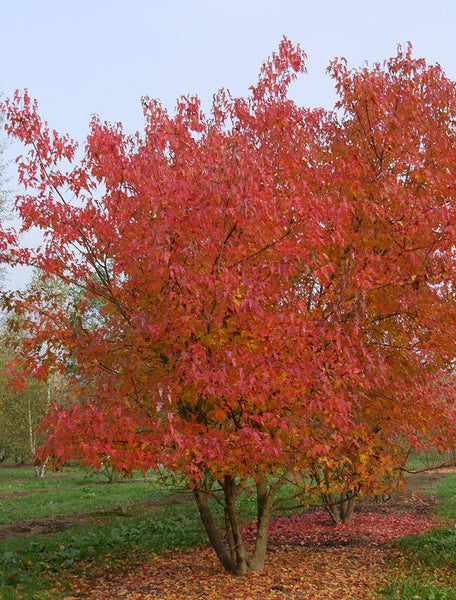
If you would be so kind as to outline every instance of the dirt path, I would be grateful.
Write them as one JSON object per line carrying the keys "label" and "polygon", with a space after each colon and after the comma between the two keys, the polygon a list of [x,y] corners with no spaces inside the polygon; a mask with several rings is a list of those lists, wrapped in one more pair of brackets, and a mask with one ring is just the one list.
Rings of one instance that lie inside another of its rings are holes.
{"label": "dirt path", "polygon": [[180,504],[187,503],[192,500],[192,497],[186,494],[176,494],[176,495],[114,507],[86,513],[67,515],[61,517],[27,520],[4,524],[0,524],[0,543],[10,538],[37,535],[45,536],[76,527],[86,527],[100,523],[104,521],[108,518],[124,518],[128,516],[139,512],[155,510],[170,504]]}

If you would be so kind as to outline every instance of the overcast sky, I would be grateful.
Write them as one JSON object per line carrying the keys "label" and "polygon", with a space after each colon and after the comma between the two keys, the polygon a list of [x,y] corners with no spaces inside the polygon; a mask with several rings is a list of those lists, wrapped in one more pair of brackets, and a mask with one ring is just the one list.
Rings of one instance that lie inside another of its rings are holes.
{"label": "overcast sky", "polygon": [[[397,44],[413,43],[414,56],[440,63],[448,76],[456,80],[456,0],[362,0],[313,0],[232,0],[224,2],[217,0],[30,0],[0,1],[0,89],[6,97],[17,89],[27,88],[32,96],[38,100],[41,114],[51,127],[82,141],[87,133],[91,115],[98,114],[103,120],[123,122],[128,132],[142,128],[141,97],[145,95],[159,99],[171,110],[178,95],[198,93],[205,107],[209,107],[212,96],[220,87],[229,88],[234,95],[244,95],[256,80],[262,62],[276,49],[284,34],[308,53],[308,74],[293,87],[293,97],[302,105],[331,107],[334,101],[332,82],[325,73],[330,60],[343,55],[354,68],[367,61],[383,61],[396,53]],[[23,285],[26,278],[25,271],[11,275],[11,287]]]}

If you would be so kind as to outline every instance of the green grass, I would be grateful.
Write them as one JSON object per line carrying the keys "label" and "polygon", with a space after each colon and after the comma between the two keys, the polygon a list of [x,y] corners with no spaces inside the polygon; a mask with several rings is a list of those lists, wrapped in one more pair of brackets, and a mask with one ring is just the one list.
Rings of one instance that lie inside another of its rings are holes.
{"label": "green grass", "polygon": [[[145,478],[107,484],[103,475],[77,469],[55,475],[49,474],[42,480],[34,478],[34,470],[28,467],[12,468],[0,468],[0,493],[22,492],[26,494],[0,500],[0,523],[9,523],[23,520],[71,516],[75,514],[99,512],[96,524],[73,528],[53,535],[10,538],[0,545],[0,596],[1,600],[34,599],[49,600],[59,598],[70,589],[75,590],[89,572],[94,577],[107,569],[122,569],[132,565],[137,558],[171,549],[197,545],[206,540],[196,508],[192,503],[174,503],[160,507],[159,500],[165,500],[173,491],[164,487],[157,475],[150,474]],[[127,510],[134,502],[157,501],[157,506],[133,511]]]}
{"label": "green grass", "polygon": [[456,520],[456,474],[444,479],[437,487],[434,494],[440,499],[441,503],[438,509],[438,513],[447,519],[451,519]]}
{"label": "green grass", "polygon": [[157,484],[140,481],[129,482],[107,485],[86,485],[74,488],[66,488],[48,491],[39,491],[33,494],[3,499],[1,500],[0,523],[6,523],[29,519],[50,518],[78,513],[87,513],[149,500],[164,496],[165,492],[157,487]]}
{"label": "green grass", "polygon": [[411,470],[431,469],[445,463],[451,462],[453,455],[447,454],[441,454],[435,451],[429,451],[427,452],[415,452],[411,453],[407,462],[407,468]]}
{"label": "green grass", "polygon": [[0,480],[0,493],[19,492],[30,492],[44,490],[48,490],[56,488],[67,488],[77,486],[108,483],[106,479],[97,474],[88,474],[83,474],[52,476],[47,476],[41,479],[37,478],[30,478],[18,480],[10,479],[6,479]]}
{"label": "green grass", "polygon": [[0,466],[0,491],[6,491],[9,489],[15,490],[28,489],[41,489],[49,487],[62,487],[87,483],[100,482],[107,482],[107,478],[103,474],[93,470],[78,468],[66,469],[55,472],[47,471],[42,479],[37,478],[33,467],[13,467],[7,468]]}
{"label": "green grass", "polygon": [[[76,469],[56,474],[49,474],[43,479],[35,478],[33,468],[22,467],[20,468],[0,468],[0,494],[5,494],[0,503],[0,524],[32,519],[50,518],[73,514],[86,513],[152,500],[170,495],[170,491],[161,484],[156,475],[149,474],[147,478],[128,480],[109,485],[102,474]],[[11,497],[7,496],[13,493],[24,494]]]}
{"label": "green grass", "polygon": [[[419,536],[408,536],[399,541],[401,571],[403,576],[392,580],[390,584],[382,589],[379,597],[383,600],[456,600],[456,588],[453,584],[456,580],[456,523],[451,526],[440,528]],[[438,511],[444,518],[454,520],[456,516],[456,475],[446,476],[437,486],[435,492],[441,501]]]}
{"label": "green grass", "polygon": [[[38,597],[44,599],[58,598],[71,588],[73,591],[89,572],[95,578],[98,571],[102,572],[109,568],[122,569],[132,565],[139,557],[143,560],[146,554],[152,555],[165,550],[199,545],[206,540],[196,509],[193,505],[175,507],[171,506],[155,511],[149,515],[142,515],[121,519],[111,519],[107,522],[87,529],[77,528],[56,534],[48,538],[40,537],[18,538],[9,540],[0,545],[0,596],[2,600],[29,599]],[[60,589],[56,589],[56,580],[58,578]]]}
{"label": "green grass", "polygon": [[[22,467],[11,467],[7,468],[0,466],[0,492],[47,489],[89,484],[98,483],[108,483],[107,477],[102,473],[91,470],[76,467],[55,472],[47,471],[43,478],[37,478],[33,467],[24,466]],[[134,475],[134,479],[156,479],[155,473],[150,473],[145,477],[138,473]]]}
{"label": "green grass", "polygon": [[[9,539],[0,545],[0,599],[5,600],[55,600],[71,593],[77,595],[79,586],[84,585],[88,576],[95,578],[108,570],[121,571],[159,552],[198,545],[207,541],[194,503],[170,503],[163,506],[120,514],[110,511],[98,514],[96,522],[51,535]],[[157,477],[151,475],[149,480],[130,480],[110,485],[102,484],[103,476],[79,470],[48,477],[43,481],[32,479],[33,470],[0,469],[0,492],[23,491],[28,495],[2,499],[0,515],[3,522],[45,517],[61,516],[127,506],[135,502],[159,498],[170,494]],[[430,532],[424,535],[405,538],[399,543],[401,576],[393,580],[378,595],[383,600],[449,600],[456,599],[456,589],[451,585],[456,578],[456,527],[451,526]],[[446,476],[435,492],[443,502],[438,511],[447,519],[456,519],[456,476]],[[247,496],[239,501],[246,520],[250,519],[256,510],[254,496]]]}
{"label": "green grass", "polygon": [[0,469],[0,481],[5,480],[17,478],[31,478],[35,477],[35,472],[33,467],[26,466],[14,467],[1,464]]}
{"label": "green grass", "polygon": [[[435,582],[432,578],[428,578],[423,581],[419,581],[415,578],[411,578],[399,582],[395,582],[385,591],[381,597],[384,600],[456,600],[456,587],[443,587]],[[446,582],[450,585],[452,583]]]}
{"label": "green grass", "polygon": [[[76,587],[87,571],[96,574],[97,569],[116,568],[129,564],[138,556],[148,552],[155,553],[166,549],[198,544],[204,537],[195,509],[186,504],[140,511],[137,517],[133,514],[114,515],[118,508],[127,509],[134,503],[162,499],[171,494],[170,490],[164,487],[156,475],[149,473],[147,478],[129,480],[107,485],[105,475],[79,469],[50,474],[43,479],[36,479],[33,468],[24,466],[0,468],[0,494],[5,494],[0,503],[0,524],[24,520],[60,517],[103,511],[98,516],[99,524],[75,528],[49,536],[22,537],[9,539],[0,545],[0,596],[3,600],[40,598],[45,599],[58,598],[67,589]],[[24,494],[9,497],[13,493]]]}

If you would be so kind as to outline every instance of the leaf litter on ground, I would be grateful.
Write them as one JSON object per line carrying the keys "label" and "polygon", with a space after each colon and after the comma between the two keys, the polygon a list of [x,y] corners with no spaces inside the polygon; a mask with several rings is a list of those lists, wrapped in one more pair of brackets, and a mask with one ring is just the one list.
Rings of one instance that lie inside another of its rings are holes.
{"label": "leaf litter on ground", "polygon": [[[111,572],[98,579],[94,587],[87,581],[85,593],[81,586],[65,600],[111,600],[116,597],[125,600],[348,600],[366,600],[375,598],[378,587],[387,584],[395,549],[391,543],[403,536],[421,534],[442,524],[427,508],[418,506],[417,510],[366,509],[356,514],[352,525],[335,527],[327,514],[319,509],[275,518],[271,525],[268,560],[263,574],[252,573],[245,578],[236,578],[224,571],[210,548],[202,547],[145,558],[143,563],[123,572]],[[254,526],[246,528],[247,540]]]}

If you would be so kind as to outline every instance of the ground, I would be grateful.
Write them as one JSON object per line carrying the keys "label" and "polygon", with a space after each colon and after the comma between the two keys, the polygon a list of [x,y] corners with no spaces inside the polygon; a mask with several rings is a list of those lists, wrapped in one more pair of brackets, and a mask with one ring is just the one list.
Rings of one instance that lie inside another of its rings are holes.
{"label": "ground", "polygon": [[[48,535],[75,527],[95,524],[104,518],[114,515],[124,516],[139,511],[152,510],[171,502],[188,502],[190,498],[186,495],[178,498],[176,496],[142,502],[137,502],[124,507],[120,506],[112,509],[100,510],[89,513],[71,515],[42,519],[25,520],[6,524],[0,524],[0,543],[9,538],[26,536],[31,535]],[[10,493],[8,494],[0,494],[0,499],[7,496],[11,498],[15,496],[23,495],[23,493],[14,494]]]}
{"label": "ground", "polygon": [[329,517],[323,511],[313,510],[288,517],[278,517],[271,528],[268,561],[264,573],[251,575],[245,578],[234,578],[222,569],[210,548],[199,548],[157,557],[125,573],[114,573],[103,579],[87,593],[83,593],[84,585],[80,581],[82,595],[69,596],[66,600],[109,600],[120,598],[127,600],[353,600],[373,599],[376,587],[387,581],[396,550],[391,546],[391,541],[403,535],[417,533],[433,528],[437,524],[432,512],[436,500],[408,494],[397,496],[386,502],[372,501],[365,503],[357,514],[354,526],[334,528]]}
{"label": "ground", "polygon": [[[299,514],[277,517],[271,527],[268,560],[264,573],[251,575],[245,578],[235,578],[224,571],[210,548],[204,547],[156,556],[122,572],[105,573],[94,581],[90,574],[75,581],[72,593],[66,600],[201,600],[358,600],[374,598],[376,588],[387,580],[397,551],[391,543],[395,539],[408,534],[420,533],[437,526],[438,522],[433,512],[437,502],[436,498],[422,494],[435,486],[444,473],[440,472],[425,472],[409,477],[409,488],[406,492],[396,493],[386,501],[379,499],[366,501],[359,505],[353,526],[334,528],[328,515],[320,509],[312,509]],[[89,524],[106,515],[107,511],[99,511],[88,515],[77,515],[69,517],[28,521],[0,526],[0,540],[10,537],[35,534],[46,535],[77,525]],[[145,507],[132,506],[115,509],[119,514]]]}

